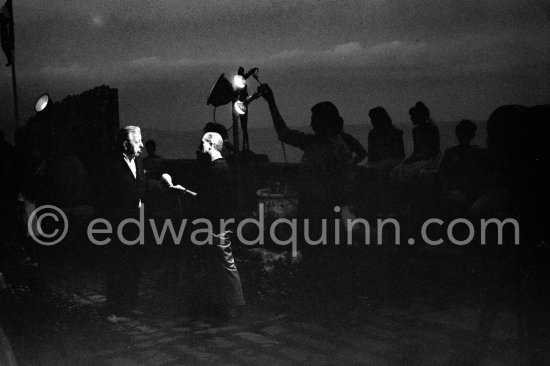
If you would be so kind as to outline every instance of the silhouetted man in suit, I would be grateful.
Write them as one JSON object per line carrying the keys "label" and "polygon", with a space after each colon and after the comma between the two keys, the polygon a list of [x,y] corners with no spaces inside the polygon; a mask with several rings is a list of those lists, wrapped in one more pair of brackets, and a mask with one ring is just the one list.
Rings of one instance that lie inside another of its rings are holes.
{"label": "silhouetted man in suit", "polygon": [[[242,312],[245,303],[239,273],[233,255],[228,230],[220,226],[220,219],[228,219],[234,215],[235,209],[233,202],[234,189],[230,169],[222,155],[224,141],[221,135],[215,132],[206,132],[202,139],[202,153],[208,157],[209,162],[201,179],[201,184],[198,196],[199,206],[197,216],[210,220],[213,230],[212,243],[207,245],[197,245],[193,247],[198,260],[188,266],[194,279],[188,297],[192,312],[206,311],[211,310],[215,315],[227,318],[234,318]],[[202,273],[205,277],[203,282],[200,278]]]}
{"label": "silhouetted man in suit", "polygon": [[140,128],[133,126],[126,126],[119,131],[117,139],[118,150],[106,163],[103,173],[102,190],[103,215],[112,225],[111,241],[107,245],[107,258],[106,291],[108,316],[107,320],[114,323],[123,319],[122,315],[131,314],[137,299],[139,281],[142,269],[142,249],[144,230],[134,223],[123,224],[122,236],[118,237],[118,227],[127,219],[134,219],[139,221],[140,213],[143,209],[142,202],[144,187],[144,174],[141,161],[138,157],[143,146]]}

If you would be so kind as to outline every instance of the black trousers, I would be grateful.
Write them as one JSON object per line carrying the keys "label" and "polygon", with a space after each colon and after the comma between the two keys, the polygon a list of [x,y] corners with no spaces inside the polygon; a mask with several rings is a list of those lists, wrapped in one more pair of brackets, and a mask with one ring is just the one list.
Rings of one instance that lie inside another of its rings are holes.
{"label": "black trousers", "polygon": [[141,276],[144,262],[143,253],[144,248],[137,244],[132,246],[128,246],[118,243],[110,243],[111,247],[106,251],[106,286],[107,310],[112,313],[119,314],[124,313],[131,309],[136,305],[139,291],[139,283]]}
{"label": "black trousers", "polygon": [[232,252],[230,241],[224,243],[215,238],[213,245],[206,245],[199,246],[191,244],[187,253],[185,267],[186,276],[184,296],[186,304],[194,309],[200,308],[204,309],[237,306],[244,305],[245,301],[242,289],[240,277]]}

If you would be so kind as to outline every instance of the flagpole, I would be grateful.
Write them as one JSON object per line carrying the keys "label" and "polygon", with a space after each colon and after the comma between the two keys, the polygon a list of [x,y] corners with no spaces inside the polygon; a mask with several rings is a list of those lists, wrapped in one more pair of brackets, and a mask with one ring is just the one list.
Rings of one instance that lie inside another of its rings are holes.
{"label": "flagpole", "polygon": [[19,120],[18,101],[15,62],[15,47],[14,26],[13,7],[12,0],[6,0],[5,4],[0,9],[0,36],[2,47],[8,62],[5,66],[11,66],[12,76],[12,85],[14,104],[14,123],[15,127],[14,134],[19,127]]}
{"label": "flagpole", "polygon": [[15,52],[13,49],[12,54],[12,62],[11,66],[12,74],[12,86],[13,90],[14,106],[15,128],[14,132],[15,134],[19,127],[19,121],[18,104],[17,87],[16,80],[15,59]]}
{"label": "flagpole", "polygon": [[16,74],[15,63],[15,38],[13,8],[13,4],[10,0],[10,5],[9,9],[10,13],[11,36],[12,54],[11,53],[12,58],[11,62],[12,76],[12,83],[14,103],[14,108],[15,126],[14,135],[19,127],[18,97],[17,92]]}

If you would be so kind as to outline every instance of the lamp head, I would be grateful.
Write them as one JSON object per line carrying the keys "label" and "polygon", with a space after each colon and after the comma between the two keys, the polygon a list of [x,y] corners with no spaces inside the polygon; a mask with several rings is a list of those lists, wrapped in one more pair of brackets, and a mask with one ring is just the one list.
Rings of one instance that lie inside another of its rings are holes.
{"label": "lamp head", "polygon": [[255,100],[259,98],[261,96],[261,92],[258,90],[247,98],[244,102],[242,101],[236,101],[234,105],[234,108],[237,113],[241,115],[246,113],[247,111],[247,106]]}
{"label": "lamp head", "polygon": [[236,75],[233,80],[234,84],[237,89],[241,89],[245,87],[246,86],[246,82],[244,77],[241,75]]}
{"label": "lamp head", "polygon": [[225,78],[224,74],[221,74],[211,90],[207,100],[207,105],[212,105],[216,107],[227,104],[233,100],[234,90],[230,81]]}
{"label": "lamp head", "polygon": [[236,112],[240,115],[242,115],[246,113],[247,111],[247,107],[244,102],[240,101],[238,101],[234,104],[234,108]]}
{"label": "lamp head", "polygon": [[43,94],[36,100],[34,110],[38,113],[43,111],[52,104],[50,96],[46,93],[44,94]]}
{"label": "lamp head", "polygon": [[257,76],[259,69],[256,67],[251,69],[245,73],[244,74],[244,70],[241,66],[239,69],[238,75],[235,76],[233,80],[234,84],[237,89],[242,89],[246,87],[246,79],[247,79],[251,76],[253,76],[258,81]]}

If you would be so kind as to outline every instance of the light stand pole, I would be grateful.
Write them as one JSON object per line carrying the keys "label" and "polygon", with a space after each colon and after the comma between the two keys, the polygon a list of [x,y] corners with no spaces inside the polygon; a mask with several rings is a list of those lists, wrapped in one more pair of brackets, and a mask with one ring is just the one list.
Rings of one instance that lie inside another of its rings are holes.
{"label": "light stand pole", "polygon": [[[235,103],[240,102],[242,103],[246,101],[248,97],[248,93],[246,84],[239,87],[235,92],[235,96],[233,102],[232,117],[233,115],[234,140],[234,144],[237,149],[237,153],[241,152],[239,145],[240,145],[238,129],[239,120],[241,128],[243,140],[242,143],[242,151],[249,151],[248,123],[248,112],[247,107],[240,113],[235,110]],[[239,67],[237,75],[243,77],[243,81],[250,76],[250,71],[245,75],[243,67]]]}
{"label": "light stand pole", "polygon": [[234,152],[234,162],[233,160],[234,169],[237,175],[237,210],[240,212],[242,197],[241,191],[242,185],[242,175],[243,171],[242,167],[239,128],[239,120],[243,133],[243,144],[242,151],[249,151],[249,143],[247,126],[248,122],[247,105],[257,98],[261,95],[257,92],[248,98],[246,84],[245,80],[252,75],[261,86],[261,82],[257,79],[258,68],[252,68],[246,74],[243,67],[239,67],[238,72],[232,83],[222,74],[213,86],[207,99],[207,105],[211,105],[217,107],[231,102]]}
{"label": "light stand pole", "polygon": [[[233,138],[235,163],[234,167],[237,175],[236,178],[236,195],[237,193],[236,202],[236,207],[239,217],[241,213],[242,201],[242,172],[240,159],[241,157],[240,151],[239,130],[239,124],[240,116],[235,107],[236,102],[240,100],[242,93],[242,91],[246,89],[246,86],[240,90],[236,90],[234,94],[234,98],[231,106],[233,123]],[[244,67],[239,67],[237,75],[244,76]],[[245,92],[245,98],[246,96],[246,90]]]}

